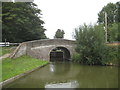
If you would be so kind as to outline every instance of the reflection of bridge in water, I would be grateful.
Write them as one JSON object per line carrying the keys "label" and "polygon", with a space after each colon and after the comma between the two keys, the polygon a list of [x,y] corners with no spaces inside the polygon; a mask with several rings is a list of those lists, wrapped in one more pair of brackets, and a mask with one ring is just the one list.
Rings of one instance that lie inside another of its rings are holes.
{"label": "reflection of bridge in water", "polygon": [[50,60],[50,58],[60,56],[58,55],[52,55],[55,54],[59,53],[63,59],[64,60],[70,60],[73,55],[74,52],[75,54],[75,41],[71,40],[61,39],[46,39],[44,40],[38,40],[26,42],[20,44],[11,56],[13,58],[15,58],[25,54],[28,55],[32,56],[32,57],[44,60]]}

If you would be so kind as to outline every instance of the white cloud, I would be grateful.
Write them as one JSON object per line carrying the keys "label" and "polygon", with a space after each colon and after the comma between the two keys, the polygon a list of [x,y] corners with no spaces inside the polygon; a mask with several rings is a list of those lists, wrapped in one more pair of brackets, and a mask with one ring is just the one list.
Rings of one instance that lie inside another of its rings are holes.
{"label": "white cloud", "polygon": [[75,30],[73,29],[84,23],[89,24],[89,23],[93,23],[93,24],[97,22],[98,15],[97,17],[97,15],[102,8],[110,2],[115,3],[119,0],[34,0],[34,1],[42,11],[42,17],[44,18],[42,18],[45,22],[44,26],[47,30],[46,33],[47,37],[52,38],[53,38],[57,29],[63,29],[65,32],[65,39],[72,39],[72,32]]}

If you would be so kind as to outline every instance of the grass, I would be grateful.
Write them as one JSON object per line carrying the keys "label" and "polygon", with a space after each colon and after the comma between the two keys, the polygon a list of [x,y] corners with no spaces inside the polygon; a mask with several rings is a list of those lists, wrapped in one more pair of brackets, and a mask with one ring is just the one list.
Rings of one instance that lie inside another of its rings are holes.
{"label": "grass", "polygon": [[13,59],[7,58],[2,61],[2,81],[3,81],[17,75],[21,74],[25,72],[33,69],[40,66],[44,65],[48,63],[48,61],[44,61],[33,58],[29,56],[22,56],[20,57],[19,57],[15,59]]}
{"label": "grass", "polygon": [[2,56],[8,53],[12,52],[12,51],[11,47],[0,47],[0,56]]}

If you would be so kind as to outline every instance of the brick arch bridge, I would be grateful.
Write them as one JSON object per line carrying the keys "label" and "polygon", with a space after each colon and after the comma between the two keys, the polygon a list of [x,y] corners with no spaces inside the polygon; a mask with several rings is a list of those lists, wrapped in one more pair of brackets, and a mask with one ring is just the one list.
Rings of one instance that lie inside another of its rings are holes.
{"label": "brick arch bridge", "polygon": [[63,39],[44,39],[42,40],[37,40],[25,42],[21,43],[11,55],[11,56],[9,57],[14,58],[24,55],[29,55],[35,58],[41,59],[44,60],[48,60],[49,62],[50,58],[50,52],[54,49],[58,47],[63,49],[64,50],[68,51],[70,55],[70,59],[72,57],[75,52],[75,41],[71,40]]}

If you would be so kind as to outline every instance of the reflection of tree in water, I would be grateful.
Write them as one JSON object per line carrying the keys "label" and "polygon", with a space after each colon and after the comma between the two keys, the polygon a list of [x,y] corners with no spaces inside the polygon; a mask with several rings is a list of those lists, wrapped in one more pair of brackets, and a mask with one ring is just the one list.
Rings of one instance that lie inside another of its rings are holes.
{"label": "reflection of tree in water", "polygon": [[[56,75],[63,75],[67,74],[70,70],[70,63],[68,62],[57,62],[57,64],[51,63],[50,66],[50,71],[54,73]],[[55,61],[55,63],[56,63],[56,62]]]}
{"label": "reflection of tree in water", "polygon": [[[116,70],[111,68],[107,66],[93,66],[81,65],[81,68],[79,68],[79,72],[80,71],[78,75],[76,77],[79,83],[81,83],[81,86],[78,88],[94,88],[99,87],[97,88],[102,87],[100,88],[108,87],[112,87],[113,84],[113,88],[118,79],[115,78],[118,78],[114,75],[118,75],[114,73],[116,73]],[[111,70],[112,72],[114,74],[111,74]]]}

